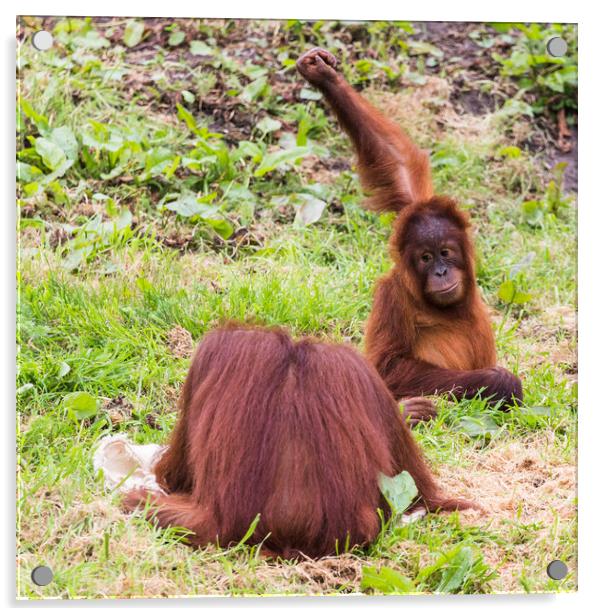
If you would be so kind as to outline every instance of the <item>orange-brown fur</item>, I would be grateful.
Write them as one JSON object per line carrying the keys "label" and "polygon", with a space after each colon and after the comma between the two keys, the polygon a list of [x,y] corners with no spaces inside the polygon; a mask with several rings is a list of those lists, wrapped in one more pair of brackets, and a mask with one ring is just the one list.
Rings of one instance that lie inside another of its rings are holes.
{"label": "orange-brown fur", "polygon": [[405,470],[413,477],[419,492],[419,502],[430,510],[464,508],[472,504],[445,496],[435,481],[396,404],[375,369],[352,348],[304,339],[295,342],[282,330],[231,325],[207,334],[197,349],[180,398],[180,414],[168,449],[155,468],[158,482],[167,493],[163,495],[136,489],[125,497],[125,509],[133,509],[151,500],[148,515],[162,526],[181,526],[191,530],[189,542],[197,547],[214,542],[223,546],[241,541],[258,514],[259,522],[249,541],[262,544],[272,554],[288,557],[300,555],[318,557],[374,540],[380,529],[379,507],[388,516],[388,507],[379,491],[379,473],[392,476]]}
{"label": "orange-brown fur", "polygon": [[[378,212],[389,211],[398,212],[389,246],[394,263],[392,270],[377,282],[372,310],[366,328],[366,352],[396,398],[447,392],[472,396],[482,391],[493,400],[520,401],[523,395],[520,380],[503,368],[496,366],[495,344],[490,320],[476,284],[474,251],[467,216],[451,198],[434,195],[427,153],[416,146],[399,127],[386,118],[356,92],[335,69],[337,60],[327,50],[315,49],[303,55],[296,64],[302,75],[321,91],[352,141],[357,153],[359,176],[368,197],[366,207]],[[462,262],[460,269],[462,295],[450,305],[441,306],[429,301],[412,260],[412,251],[418,248],[421,238],[411,237],[411,225],[428,217],[444,220],[461,246]]]}

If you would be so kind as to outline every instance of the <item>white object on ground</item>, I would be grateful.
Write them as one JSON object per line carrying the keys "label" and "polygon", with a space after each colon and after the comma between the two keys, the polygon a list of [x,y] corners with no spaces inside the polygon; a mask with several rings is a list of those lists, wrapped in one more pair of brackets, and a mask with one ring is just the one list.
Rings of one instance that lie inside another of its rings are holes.
{"label": "white object on ground", "polygon": [[[95,471],[103,470],[105,481],[105,486],[109,489],[116,489],[121,492],[126,492],[136,488],[144,488],[148,490],[165,493],[156,481],[154,467],[168,447],[155,444],[137,445],[131,442],[126,435],[115,435],[102,438],[94,455],[93,462]],[[401,525],[409,524],[425,516],[427,511],[423,508],[419,508],[411,513],[401,515]]]}
{"label": "white object on ground", "polygon": [[419,508],[408,514],[402,514],[402,525],[409,524],[426,516],[426,509],[422,508]]}
{"label": "white object on ground", "polygon": [[102,438],[94,454],[93,465],[96,472],[102,468],[107,489],[116,489],[120,492],[126,492],[136,488],[143,488],[154,491],[164,492],[157,482],[154,472],[154,466],[168,447],[155,444],[138,445],[131,442],[126,435],[115,435]]}

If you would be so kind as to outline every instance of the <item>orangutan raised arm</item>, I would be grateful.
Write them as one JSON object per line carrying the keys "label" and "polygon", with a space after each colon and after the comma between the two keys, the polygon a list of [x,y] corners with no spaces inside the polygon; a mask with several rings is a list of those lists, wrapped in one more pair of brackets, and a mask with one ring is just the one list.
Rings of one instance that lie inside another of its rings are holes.
{"label": "orangutan raised arm", "polygon": [[433,192],[428,154],[416,146],[398,126],[386,118],[355,91],[335,69],[337,61],[332,54],[322,49],[313,49],[301,56],[297,62],[298,70],[310,83],[321,91],[335,113],[341,125],[352,140],[358,156],[358,168],[363,187],[368,194],[368,207],[376,211],[397,211],[401,207],[417,201],[426,200],[433,196]]}
{"label": "orangutan raised arm", "polygon": [[[447,392],[472,397],[480,392],[494,402],[502,400],[506,406],[522,402],[521,380],[503,368],[497,367],[494,337],[487,309],[480,296],[476,283],[474,250],[467,216],[451,198],[434,196],[427,153],[416,146],[398,126],[386,118],[349,85],[337,70],[335,57],[324,49],[311,49],[297,60],[297,69],[310,83],[321,91],[354,145],[357,154],[360,179],[368,197],[367,207],[375,211],[393,211],[398,213],[389,245],[395,267],[377,282],[373,307],[366,328],[366,352],[396,398],[403,398]],[[433,406],[414,398],[405,403],[405,414],[411,420],[432,417]]]}

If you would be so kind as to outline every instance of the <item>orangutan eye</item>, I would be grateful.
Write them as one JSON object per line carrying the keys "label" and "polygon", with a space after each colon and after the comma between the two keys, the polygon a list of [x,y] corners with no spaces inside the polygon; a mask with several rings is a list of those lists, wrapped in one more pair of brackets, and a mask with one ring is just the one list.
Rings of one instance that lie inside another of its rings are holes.
{"label": "orangutan eye", "polygon": [[432,259],[432,255],[429,253],[425,253],[421,256],[421,260],[426,263],[430,261]]}
{"label": "orangutan eye", "polygon": [[450,250],[446,248],[440,251],[440,255],[443,257],[445,257],[449,256],[450,252]]}

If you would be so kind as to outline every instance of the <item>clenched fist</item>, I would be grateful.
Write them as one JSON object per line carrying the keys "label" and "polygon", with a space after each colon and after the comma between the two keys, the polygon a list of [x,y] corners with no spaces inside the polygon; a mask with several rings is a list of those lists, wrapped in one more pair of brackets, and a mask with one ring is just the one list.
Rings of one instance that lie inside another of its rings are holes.
{"label": "clenched fist", "polygon": [[313,48],[299,57],[296,64],[298,70],[303,77],[313,86],[319,87],[337,78],[337,74],[336,69],[337,61],[334,55],[327,51],[321,48]]}

